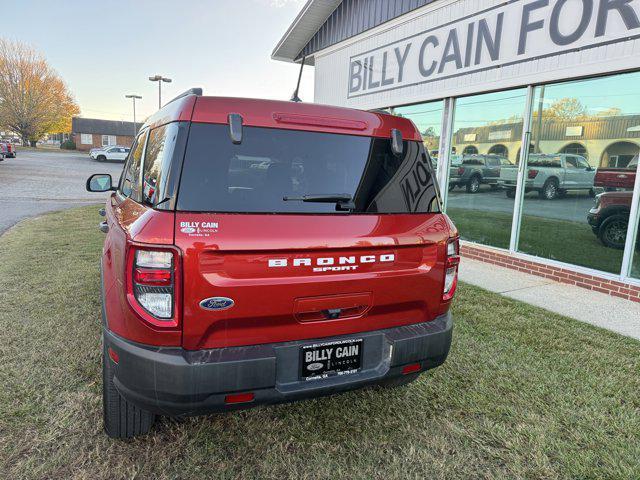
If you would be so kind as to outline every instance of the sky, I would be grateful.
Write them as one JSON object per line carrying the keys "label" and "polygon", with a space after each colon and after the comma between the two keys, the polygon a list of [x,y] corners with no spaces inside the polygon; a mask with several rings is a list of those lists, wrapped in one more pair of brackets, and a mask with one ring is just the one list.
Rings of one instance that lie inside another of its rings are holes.
{"label": "sky", "polygon": [[[157,73],[172,79],[172,83],[162,83],[163,103],[191,87],[202,87],[205,95],[233,96],[289,100],[294,90],[299,70],[298,65],[270,60],[271,52],[304,4],[305,0],[66,0],[60,2],[46,0],[0,0],[4,18],[9,11],[12,21],[2,21],[0,37],[27,43],[39,51],[64,80],[81,108],[81,115],[85,117],[132,121],[133,117],[132,101],[124,98],[125,94],[137,94],[143,97],[136,105],[138,122],[155,112],[158,105],[158,87],[147,79]],[[299,96],[305,101],[313,101],[313,67],[305,67]]]}
{"label": "sky", "polygon": [[[555,102],[564,98],[576,98],[585,108],[588,114],[597,115],[612,109],[619,109],[622,115],[640,115],[640,92],[638,88],[640,81],[640,73],[628,73],[612,76],[585,80],[557,83],[546,86],[543,101],[544,108],[548,108]],[[513,117],[523,118],[526,100],[526,87],[511,90],[464,97],[457,100],[456,104],[454,129],[487,125],[499,121],[512,121]],[[440,135],[443,106],[442,100],[395,109],[400,113],[411,118],[422,132],[431,126],[437,135]],[[538,86],[535,91],[534,108],[538,106],[540,91]]]}

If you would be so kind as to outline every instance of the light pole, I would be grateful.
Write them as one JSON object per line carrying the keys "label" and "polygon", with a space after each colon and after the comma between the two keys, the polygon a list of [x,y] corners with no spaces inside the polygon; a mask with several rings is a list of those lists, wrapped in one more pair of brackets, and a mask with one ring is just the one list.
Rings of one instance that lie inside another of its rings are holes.
{"label": "light pole", "polygon": [[161,75],[156,74],[155,76],[149,77],[149,80],[153,82],[158,82],[158,86],[159,90],[158,89],[159,110],[162,106],[161,97],[161,86],[162,82],[171,83],[172,79],[164,77]]}
{"label": "light pole", "polygon": [[128,94],[130,95],[125,95],[125,98],[131,98],[133,102],[133,113],[134,133],[133,137],[135,138],[137,133],[136,114],[135,105],[136,99],[142,99],[142,97],[138,95],[132,94]]}

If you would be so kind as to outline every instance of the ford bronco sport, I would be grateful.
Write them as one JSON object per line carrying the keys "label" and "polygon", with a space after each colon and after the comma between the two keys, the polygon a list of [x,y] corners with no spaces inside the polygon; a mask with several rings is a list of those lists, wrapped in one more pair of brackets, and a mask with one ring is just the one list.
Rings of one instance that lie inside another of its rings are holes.
{"label": "ford bronco sport", "polygon": [[123,438],[149,432],[156,415],[178,416],[202,414],[330,394],[368,385],[400,385],[445,362],[451,342],[452,320],[449,308],[457,285],[458,233],[442,210],[433,169],[416,127],[408,120],[387,114],[300,103],[207,97],[195,88],[170,102],[147,121],[136,139],[117,186],[109,175],[97,174],[87,180],[88,191],[113,191],[101,212],[106,218],[99,228],[106,233],[102,257],[104,424],[108,436]]}

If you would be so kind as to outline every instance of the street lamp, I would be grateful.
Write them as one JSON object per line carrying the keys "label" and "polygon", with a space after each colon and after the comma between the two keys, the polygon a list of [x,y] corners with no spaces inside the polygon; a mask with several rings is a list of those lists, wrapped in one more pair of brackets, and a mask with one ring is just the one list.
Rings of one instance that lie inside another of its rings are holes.
{"label": "street lamp", "polygon": [[133,102],[133,106],[134,134],[133,136],[135,137],[137,133],[136,114],[135,105],[136,99],[142,99],[142,97],[138,95],[132,94],[128,95],[125,95],[125,98],[131,98]]}
{"label": "street lamp", "polygon": [[156,74],[155,76],[149,77],[149,80],[154,82],[158,82],[159,93],[159,110],[162,106],[161,97],[161,86],[162,82],[171,83],[172,79],[164,77],[160,75]]}

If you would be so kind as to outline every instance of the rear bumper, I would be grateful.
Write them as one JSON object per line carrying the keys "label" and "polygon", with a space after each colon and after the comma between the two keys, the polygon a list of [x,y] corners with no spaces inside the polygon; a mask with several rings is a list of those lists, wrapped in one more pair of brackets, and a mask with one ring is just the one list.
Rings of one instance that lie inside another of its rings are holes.
{"label": "rear bumper", "polygon": [[[333,338],[323,338],[322,341],[363,338],[362,369],[357,373],[313,381],[300,381],[300,347],[318,341],[310,340],[196,351],[189,351],[174,347],[169,348],[145,346],[127,341],[105,329],[104,338],[107,347],[119,354],[114,379],[115,386],[124,398],[142,408],[164,416],[194,415],[248,407],[258,404],[278,403],[331,394],[378,383],[384,379],[401,376],[403,366],[420,362],[422,371],[436,367],[445,361],[451,344],[453,321],[449,312],[430,322]],[[225,395],[252,391],[256,397],[252,403],[225,405]]]}

